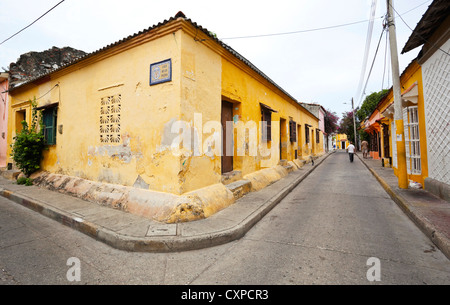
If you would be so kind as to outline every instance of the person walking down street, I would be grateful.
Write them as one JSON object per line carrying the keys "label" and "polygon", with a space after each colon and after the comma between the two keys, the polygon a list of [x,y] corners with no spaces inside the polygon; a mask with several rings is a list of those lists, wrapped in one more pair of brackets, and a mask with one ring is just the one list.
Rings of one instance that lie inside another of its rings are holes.
{"label": "person walking down street", "polygon": [[349,155],[350,161],[351,162],[353,162],[355,150],[355,146],[351,143],[353,142],[349,142],[349,144],[346,149]]}
{"label": "person walking down street", "polygon": [[362,141],[361,146],[363,154],[363,158],[367,158],[368,152],[368,142],[366,141]]}

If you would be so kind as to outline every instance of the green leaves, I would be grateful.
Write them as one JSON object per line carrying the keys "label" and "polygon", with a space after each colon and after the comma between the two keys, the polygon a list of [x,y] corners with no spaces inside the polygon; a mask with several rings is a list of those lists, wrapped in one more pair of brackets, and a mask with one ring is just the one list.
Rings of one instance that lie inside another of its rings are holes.
{"label": "green leaves", "polygon": [[385,89],[386,90],[382,90],[379,92],[375,92],[366,97],[362,104],[360,109],[358,110],[357,111],[357,120],[362,121],[372,114],[372,113],[376,108],[381,99],[387,94],[389,90]]}
{"label": "green leaves", "polygon": [[22,185],[30,186],[33,185],[33,180],[29,178],[22,177],[17,179],[17,184]]}
{"label": "green leaves", "polygon": [[11,143],[12,151],[11,155],[16,165],[27,177],[36,171],[40,169],[40,163],[42,159],[42,152],[45,146],[44,136],[42,132],[42,128],[37,129],[40,113],[36,109],[37,104],[35,98],[34,101],[30,101],[32,108],[32,119],[30,128],[25,120],[21,122],[23,127],[22,131],[16,134],[13,145]]}

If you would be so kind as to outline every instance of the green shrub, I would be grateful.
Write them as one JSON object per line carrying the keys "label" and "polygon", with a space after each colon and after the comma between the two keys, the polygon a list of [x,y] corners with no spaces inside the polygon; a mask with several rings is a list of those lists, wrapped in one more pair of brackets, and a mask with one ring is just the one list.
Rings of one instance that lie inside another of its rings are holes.
{"label": "green shrub", "polygon": [[17,184],[22,185],[30,186],[33,185],[33,180],[30,178],[22,177],[17,179]]}
{"label": "green shrub", "polygon": [[45,144],[42,125],[42,118],[40,124],[41,127],[38,131],[38,118],[42,117],[36,109],[36,100],[30,101],[32,105],[32,121],[30,127],[25,120],[21,122],[23,127],[22,131],[16,134],[13,145],[11,143],[12,151],[11,155],[17,167],[27,176],[40,169],[40,164],[42,157],[42,152],[45,147]]}

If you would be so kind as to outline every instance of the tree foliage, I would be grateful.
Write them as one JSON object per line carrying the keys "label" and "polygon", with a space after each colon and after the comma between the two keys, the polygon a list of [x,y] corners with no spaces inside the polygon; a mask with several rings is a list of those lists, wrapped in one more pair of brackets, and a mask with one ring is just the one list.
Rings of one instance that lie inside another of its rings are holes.
{"label": "tree foliage", "polygon": [[[346,134],[348,139],[354,143],[355,143],[354,128],[353,117],[353,113],[354,112],[350,111],[348,112],[344,112],[340,122],[338,132],[342,134]],[[357,127],[358,126],[358,122],[356,122]]]}
{"label": "tree foliage", "polygon": [[331,111],[328,109],[326,109],[325,112],[324,122],[325,128],[325,133],[330,134],[335,133],[337,130],[339,126],[338,124],[339,118],[336,113]]}
{"label": "tree foliage", "polygon": [[389,90],[385,89],[378,92],[375,92],[366,97],[362,104],[360,109],[356,111],[356,117],[359,121],[363,121],[364,120],[369,116],[370,116],[377,106],[380,101],[386,94]]}
{"label": "tree foliage", "polygon": [[[21,122],[23,127],[21,132],[18,132],[13,139],[15,143],[11,144],[12,150],[11,156],[16,165],[27,177],[36,171],[40,169],[40,164],[42,157],[42,152],[45,146],[42,124],[42,120],[38,121],[41,116],[39,111],[36,110],[37,104],[35,98],[34,101],[30,101],[32,108],[32,117],[31,126],[29,126],[25,120]],[[38,123],[40,127],[38,131]]]}

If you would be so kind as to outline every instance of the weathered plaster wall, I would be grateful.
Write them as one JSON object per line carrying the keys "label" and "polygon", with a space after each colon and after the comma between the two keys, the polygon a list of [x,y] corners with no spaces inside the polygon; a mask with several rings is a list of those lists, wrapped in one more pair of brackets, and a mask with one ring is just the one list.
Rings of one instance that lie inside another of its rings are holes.
{"label": "weathered plaster wall", "polygon": [[[39,97],[38,107],[58,103],[57,142],[44,153],[43,172],[35,173],[36,183],[43,186],[164,222],[188,221],[207,217],[232,204],[236,198],[233,192],[222,184],[220,147],[221,137],[221,111],[222,99],[233,103],[233,124],[259,124],[261,117],[260,102],[278,111],[272,117],[271,157],[265,159],[260,155],[248,154],[261,146],[261,132],[258,128],[255,142],[250,141],[250,135],[240,135],[235,130],[235,144],[234,169],[241,172],[241,177],[248,178],[254,191],[286,176],[289,171],[278,164],[280,160],[280,129],[283,149],[283,160],[294,161],[294,150],[298,149],[300,158],[308,158],[315,150],[315,129],[319,127],[317,118],[220,46],[207,40],[194,39],[198,31],[188,22],[181,18],[158,28],[154,33],[146,33],[117,44],[68,67],[14,90],[10,117],[15,117],[18,111],[26,109],[26,118],[30,122],[31,110],[27,100]],[[150,64],[172,59],[172,81],[154,86],[149,85]],[[289,142],[289,119],[296,121],[299,126],[296,142]],[[312,125],[309,144],[305,145],[305,124]],[[182,145],[174,145],[180,138],[180,129],[189,130],[189,137],[182,138]],[[11,143],[15,132],[9,132],[8,138]],[[16,127],[16,120],[10,120],[10,127]],[[238,150],[243,150],[246,156],[237,156]],[[298,163],[290,162],[291,170]]]}
{"label": "weathered plaster wall", "polygon": [[[170,141],[164,137],[165,127],[172,120],[178,120],[180,116],[180,51],[181,31],[148,42],[109,57],[104,54],[101,60],[85,63],[70,73],[61,75],[54,75],[51,80],[34,87],[29,86],[14,93],[12,115],[19,109],[26,107],[28,121],[31,113],[29,105],[21,106],[20,100],[27,100],[37,97],[44,96],[38,101],[39,106],[59,102],[58,115],[58,123],[61,127],[62,134],[58,132],[56,145],[50,146],[42,163],[43,169],[52,172],[91,180],[128,186],[135,185],[149,189],[178,194],[181,192],[177,175],[180,170],[179,158],[170,153]],[[121,138],[118,143],[100,143],[100,111],[102,98],[120,95],[120,132]],[[172,58],[172,82],[149,87],[149,64]],[[10,142],[14,135],[13,131],[9,136]],[[10,127],[13,127],[14,120],[10,120]],[[56,84],[60,85],[47,93]]]}
{"label": "weathered plaster wall", "polygon": [[210,142],[214,134],[219,135],[221,130],[213,130],[209,132],[207,123],[211,121],[221,122],[221,56],[186,33],[183,33],[181,39],[182,50],[181,55],[181,106],[180,119],[188,123],[191,128],[192,143],[191,156],[183,156],[180,160],[180,171],[178,175],[180,185],[183,193],[221,182],[221,156],[213,153],[208,153],[208,149],[213,150],[215,142]]}
{"label": "weathered plaster wall", "polygon": [[[252,71],[249,71],[224,58],[222,60],[222,96],[228,101],[232,102],[239,120],[245,124],[252,121],[256,122],[258,125],[261,120],[261,113],[260,102],[279,112],[272,114],[272,139],[268,146],[271,150],[271,158],[265,158],[259,154],[256,156],[251,156],[246,153],[244,157],[234,156],[235,169],[242,171],[243,175],[248,174],[263,168],[276,166],[280,160],[280,150],[279,146],[280,136],[280,118],[284,119],[282,144],[286,149],[284,157],[289,161],[293,160],[296,157],[294,152],[297,148],[299,158],[308,158],[312,153],[315,146],[314,138],[312,137],[308,146],[305,142],[305,124],[312,125],[314,131],[318,126],[318,120],[313,115],[297,104],[267,82],[254,75]],[[290,117],[301,126],[300,133],[297,132],[298,141],[294,142],[289,141],[289,123]],[[261,131],[258,126],[257,145],[261,145]],[[251,151],[251,143],[247,142],[247,146]]]}
{"label": "weathered plaster wall", "polygon": [[[221,182],[221,156],[212,152],[217,151],[217,138],[221,139],[220,130],[206,128],[221,121],[221,100],[233,102],[234,125],[252,123],[259,125],[261,119],[260,102],[278,111],[272,115],[272,140],[268,147],[272,149],[270,158],[249,154],[261,145],[261,133],[258,127],[257,142],[249,141],[249,135],[241,136],[235,130],[235,144],[234,169],[242,172],[242,177],[261,169],[276,166],[280,160],[280,129],[282,133],[283,158],[291,162],[294,158],[294,151],[298,150],[299,158],[307,158],[317,150],[314,131],[318,126],[317,118],[231,55],[194,39],[191,33],[178,29],[144,43],[132,40],[102,52],[63,71],[54,73],[50,77],[14,90],[11,118],[20,109],[27,107],[27,120],[30,120],[31,110],[28,104],[20,102],[37,97],[39,106],[59,102],[57,143],[44,152],[43,169],[50,172],[89,180],[134,187],[180,195]],[[106,106],[101,103],[112,97],[116,106],[120,104],[120,111],[114,114],[115,118],[120,115],[120,129],[113,136],[121,136],[117,142],[102,142],[105,125],[103,121],[106,114],[101,112]],[[172,62],[172,82],[149,86],[150,64],[170,58]],[[188,140],[183,142],[185,148],[180,150],[173,146],[179,130],[176,126],[179,122],[192,133]],[[296,143],[289,141],[289,119],[296,121],[299,126]],[[312,125],[309,144],[305,144],[305,124]],[[244,150],[246,156],[237,156],[238,149]],[[200,144],[187,150],[186,144]],[[9,136],[10,142],[14,135],[13,131]],[[10,127],[16,123],[11,120]],[[283,126],[279,126],[282,118]]]}

